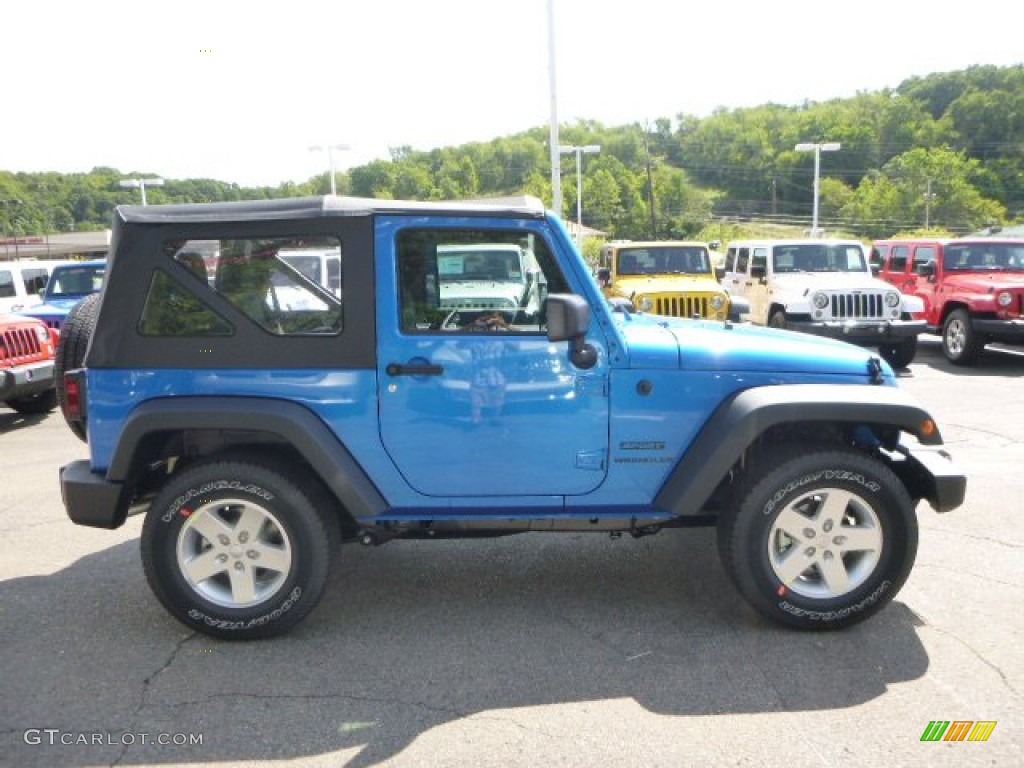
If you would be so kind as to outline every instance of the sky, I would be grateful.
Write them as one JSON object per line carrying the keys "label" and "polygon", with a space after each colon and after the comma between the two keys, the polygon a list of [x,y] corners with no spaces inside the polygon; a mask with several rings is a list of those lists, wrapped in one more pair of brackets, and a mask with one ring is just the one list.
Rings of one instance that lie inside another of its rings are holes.
{"label": "sky", "polygon": [[292,0],[272,3],[255,0],[34,0],[4,3],[0,61],[4,73],[0,95],[0,170],[82,172],[101,166],[172,179],[211,178],[247,186],[301,182],[328,169],[327,153],[309,147],[339,144],[351,147],[334,153],[338,171],[388,156],[389,148],[407,145],[422,150],[488,140],[550,125],[552,103],[548,17],[553,8],[557,118],[562,126],[589,119],[610,126],[772,103],[796,105],[896,87],[907,78],[983,64],[1006,66],[1024,63],[1021,10],[1005,0],[858,0],[844,3],[801,0],[689,0]]}

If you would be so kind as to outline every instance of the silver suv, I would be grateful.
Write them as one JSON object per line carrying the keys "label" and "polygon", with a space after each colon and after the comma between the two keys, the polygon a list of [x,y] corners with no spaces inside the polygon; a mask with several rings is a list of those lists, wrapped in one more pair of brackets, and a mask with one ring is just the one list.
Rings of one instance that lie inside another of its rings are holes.
{"label": "silver suv", "polygon": [[828,240],[794,239],[790,240],[751,240],[731,242],[728,247],[722,286],[732,295],[746,298],[750,306],[749,318],[753,323],[831,337],[863,346],[878,347],[880,355],[895,368],[905,368],[915,358],[917,337],[925,328],[924,321],[913,319],[913,313],[923,312],[923,303],[918,298],[901,294],[897,289],[872,275],[863,246],[856,240]]}

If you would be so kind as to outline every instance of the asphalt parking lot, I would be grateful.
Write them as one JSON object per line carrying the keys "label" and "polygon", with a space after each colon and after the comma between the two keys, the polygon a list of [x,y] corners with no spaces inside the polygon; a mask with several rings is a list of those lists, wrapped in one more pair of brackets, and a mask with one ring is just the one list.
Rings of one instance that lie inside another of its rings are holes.
{"label": "asphalt parking lot", "polygon": [[[928,340],[901,383],[936,415],[949,449],[969,474],[965,506],[943,516],[920,504],[921,543],[914,572],[894,603],[873,619],[841,634],[799,634],[764,623],[740,600],[718,563],[712,530],[671,531],[643,539],[533,534],[483,541],[395,542],[379,548],[346,547],[328,593],[317,609],[290,635],[269,641],[233,645],[188,632],[165,613],[145,584],[138,553],[139,517],[114,532],[76,528],[63,515],[56,468],[86,453],[56,414],[28,419],[0,406],[0,765],[578,766],[1012,766],[1024,760],[1024,354],[990,351],[974,369],[955,369]],[[995,721],[988,741],[922,743],[924,730],[933,721]]]}

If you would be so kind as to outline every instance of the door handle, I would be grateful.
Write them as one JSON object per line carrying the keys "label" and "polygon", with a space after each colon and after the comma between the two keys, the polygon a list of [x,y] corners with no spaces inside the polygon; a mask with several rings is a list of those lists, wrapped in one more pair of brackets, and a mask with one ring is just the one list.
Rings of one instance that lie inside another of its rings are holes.
{"label": "door handle", "polygon": [[391,363],[386,366],[385,371],[389,376],[426,376],[439,375],[443,374],[443,366],[426,363],[413,363],[407,364]]}

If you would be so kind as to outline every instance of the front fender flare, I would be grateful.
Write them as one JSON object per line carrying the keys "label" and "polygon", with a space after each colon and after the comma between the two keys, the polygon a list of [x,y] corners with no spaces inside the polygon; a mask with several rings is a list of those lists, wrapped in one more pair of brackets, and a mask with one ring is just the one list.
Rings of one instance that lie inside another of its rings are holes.
{"label": "front fender flare", "polygon": [[852,425],[875,424],[893,426],[912,434],[924,445],[942,445],[941,435],[928,413],[906,392],[896,387],[865,385],[838,385],[797,384],[752,388],[738,393],[726,401],[714,412],[670,474],[655,498],[653,506],[679,516],[698,515],[720,482],[755,440],[771,427],[789,423],[819,422],[832,424],[843,423]]}

